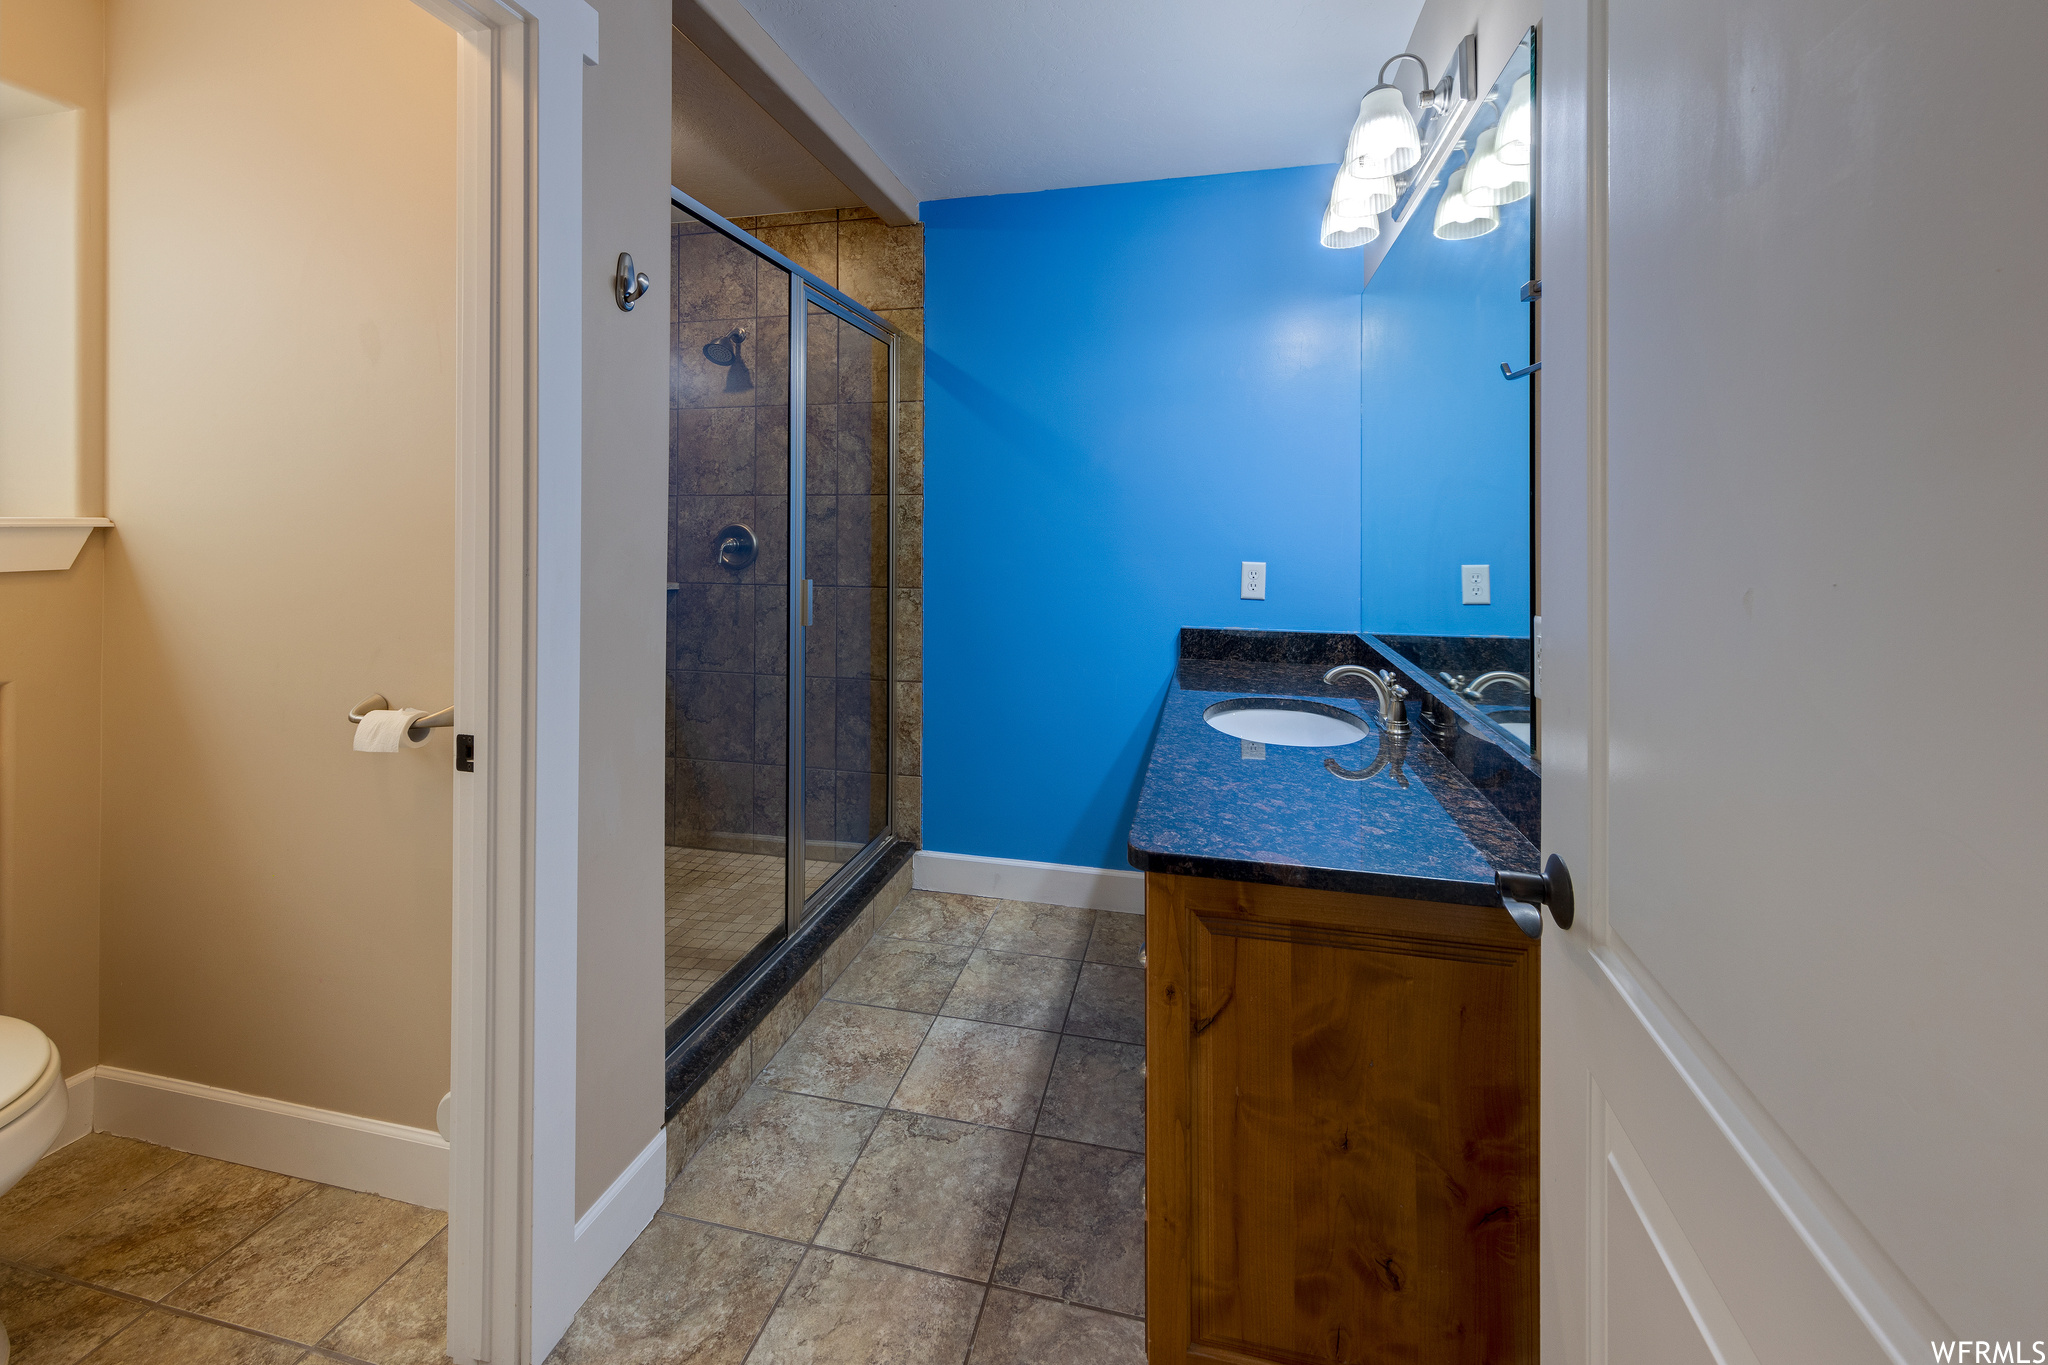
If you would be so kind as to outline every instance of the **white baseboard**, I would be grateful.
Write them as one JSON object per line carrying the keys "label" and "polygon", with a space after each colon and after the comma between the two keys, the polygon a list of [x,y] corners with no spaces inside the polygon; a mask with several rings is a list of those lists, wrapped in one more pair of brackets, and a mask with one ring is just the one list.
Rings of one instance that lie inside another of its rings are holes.
{"label": "white baseboard", "polygon": [[583,1302],[658,1212],[664,1196],[667,1133],[664,1125],[636,1158],[576,1222],[574,1248],[574,1302]]}
{"label": "white baseboard", "polygon": [[1112,911],[1143,913],[1143,874],[1134,870],[1107,869],[920,850],[914,856],[913,886],[917,889]]}
{"label": "white baseboard", "polygon": [[182,1151],[438,1209],[447,1208],[449,1150],[446,1141],[436,1132],[103,1065],[68,1082],[75,1104],[83,1087],[91,1096],[85,1105],[92,1129],[147,1141]]}
{"label": "white baseboard", "polygon": [[96,1069],[90,1068],[66,1079],[67,1095],[67,1112],[66,1119],[51,1147],[53,1151],[64,1146],[93,1131],[94,1101],[96,1090]]}

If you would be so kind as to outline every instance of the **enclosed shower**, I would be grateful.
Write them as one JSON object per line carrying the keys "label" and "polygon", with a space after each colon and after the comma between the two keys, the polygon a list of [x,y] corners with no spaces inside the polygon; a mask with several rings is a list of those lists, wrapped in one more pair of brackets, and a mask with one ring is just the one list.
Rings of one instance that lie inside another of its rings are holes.
{"label": "enclosed shower", "polygon": [[672,198],[670,507],[666,882],[667,1050],[682,1047],[807,918],[834,901],[891,842],[892,636],[898,333],[870,310],[680,193]]}

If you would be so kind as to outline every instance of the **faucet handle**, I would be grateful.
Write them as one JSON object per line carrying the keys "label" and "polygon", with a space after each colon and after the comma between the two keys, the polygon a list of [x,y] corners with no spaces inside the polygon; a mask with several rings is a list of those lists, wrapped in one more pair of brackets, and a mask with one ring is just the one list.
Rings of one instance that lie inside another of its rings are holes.
{"label": "faucet handle", "polygon": [[1407,689],[1396,680],[1396,676],[1391,670],[1383,669],[1378,674],[1394,696],[1404,698],[1409,695]]}

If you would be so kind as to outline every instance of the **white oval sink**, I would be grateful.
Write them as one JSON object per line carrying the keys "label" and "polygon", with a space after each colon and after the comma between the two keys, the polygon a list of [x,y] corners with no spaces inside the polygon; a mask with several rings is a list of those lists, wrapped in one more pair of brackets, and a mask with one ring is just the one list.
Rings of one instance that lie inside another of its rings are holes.
{"label": "white oval sink", "polygon": [[1369,733],[1366,722],[1357,715],[1335,707],[1311,701],[1268,698],[1242,698],[1214,704],[1205,710],[1204,717],[1209,725],[1230,736],[1259,743],[1299,747],[1335,747],[1355,743]]}

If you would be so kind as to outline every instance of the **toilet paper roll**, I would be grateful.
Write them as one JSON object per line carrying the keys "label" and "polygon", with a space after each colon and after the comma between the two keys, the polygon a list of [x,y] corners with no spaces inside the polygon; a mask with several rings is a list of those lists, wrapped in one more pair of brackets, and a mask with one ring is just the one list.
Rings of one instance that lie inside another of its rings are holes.
{"label": "toilet paper roll", "polygon": [[402,747],[413,748],[424,746],[432,731],[425,732],[426,737],[416,740],[410,737],[409,731],[415,719],[427,713],[415,707],[395,710],[373,710],[367,713],[357,727],[353,746],[356,751],[372,753],[395,753]]}

